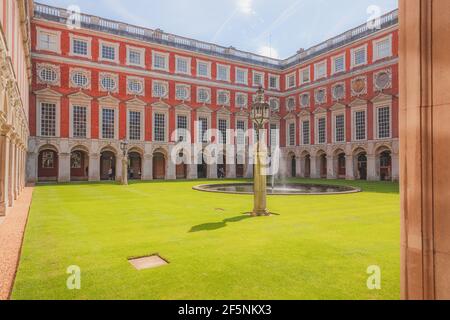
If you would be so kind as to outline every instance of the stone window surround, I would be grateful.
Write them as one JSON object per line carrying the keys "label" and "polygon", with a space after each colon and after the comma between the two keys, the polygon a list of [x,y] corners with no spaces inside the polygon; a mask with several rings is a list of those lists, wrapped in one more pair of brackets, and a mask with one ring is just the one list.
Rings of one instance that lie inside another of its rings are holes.
{"label": "stone window surround", "polygon": [[[44,62],[42,63],[38,63],[36,64],[37,82],[39,84],[47,84],[55,86],[60,86],[61,84],[61,69],[60,65],[51,64],[51,63]],[[47,68],[51,69],[55,72],[56,76],[56,77],[55,81],[51,82],[47,81],[46,80],[41,78],[40,74],[43,69],[44,69]]]}
{"label": "stone window surround", "polygon": [[[183,109],[178,106],[175,111],[175,121],[176,127],[178,124],[178,116],[186,116],[187,118],[187,129],[189,133],[190,131],[192,136],[191,125],[191,112],[192,111]],[[188,141],[188,143],[191,143],[191,141]]]}
{"label": "stone window surround", "polygon": [[[231,104],[231,95],[230,91],[221,89],[218,89],[216,93],[217,97],[216,98],[216,104],[222,106],[230,106]],[[227,102],[223,104],[220,104],[219,101],[219,95],[223,93],[227,95]]]}
{"label": "stone window surround", "polygon": [[[127,45],[126,46],[126,65],[131,66],[145,68],[145,57],[146,49],[144,48]],[[141,60],[140,64],[136,64],[131,62],[130,59],[130,53],[131,51],[135,51],[140,53],[141,56]]]}
{"label": "stone window surround", "polygon": [[261,71],[252,70],[252,87],[259,87],[260,85],[255,83],[254,78],[255,80],[255,75],[260,75],[262,79],[262,83],[261,85],[264,89],[265,87],[265,72]]}
{"label": "stone window surround", "polygon": [[[156,51],[157,50],[152,50],[152,70],[157,70],[162,71],[169,72],[169,63],[170,53],[166,52]],[[165,57],[165,66],[164,68],[158,67],[155,66],[155,58],[157,55]]]}
{"label": "stone window surround", "polygon": [[[196,129],[196,135],[199,137],[196,137],[196,141],[202,141],[202,137],[200,135],[201,133],[199,125],[200,125],[200,118],[206,118],[207,120],[207,124],[208,130],[211,130],[212,117],[211,113],[213,112],[211,111],[206,112],[198,111],[197,112],[196,122],[198,126],[194,129]],[[211,139],[211,137],[209,133],[207,139],[209,142]]]}
{"label": "stone window surround", "polygon": [[230,143],[231,141],[228,130],[230,129],[231,122],[231,118],[230,115],[222,114],[218,113],[217,116],[216,124],[217,132],[217,138],[216,143],[219,143],[220,141],[220,137],[221,133],[219,129],[219,121],[221,120],[225,120],[227,123],[226,142],[225,140],[224,144]]}
{"label": "stone window surround", "polygon": [[[152,91],[152,98],[164,99],[168,97],[169,97],[169,91],[170,89],[169,84],[167,81],[159,80],[152,80],[152,88],[151,93]],[[154,89],[154,85],[159,83],[163,85],[164,86],[166,91],[164,96],[160,97],[155,95]]]}
{"label": "stone window surround", "polygon": [[[346,121],[347,121],[346,109],[340,109],[338,110],[332,111],[332,139],[334,144],[337,144],[346,143],[347,137],[346,135],[347,131],[347,125]],[[336,136],[336,117],[342,115],[344,116],[344,141],[337,141]]]}
{"label": "stone window surround", "polygon": [[[204,104],[211,104],[211,88],[205,87],[199,87],[201,86],[197,87],[196,97],[197,103]],[[202,89],[207,90],[208,92],[208,99],[205,101],[200,101],[199,96],[200,90]]]}
{"label": "stone window surround", "polygon": [[[119,104],[113,103],[107,103],[103,104],[100,100],[99,102],[99,139],[101,140],[105,140],[102,136],[103,121],[102,112],[103,109],[111,109],[115,110],[114,115],[114,140],[119,140]],[[105,139],[108,140],[110,139]]]}
{"label": "stone window surround", "polygon": [[[314,64],[314,79],[315,81],[327,78],[327,74],[328,62],[327,60],[323,60],[323,61],[318,62]],[[325,74],[321,76],[320,77],[317,70],[323,65],[325,66]]]}
{"label": "stone window surround", "polygon": [[[299,79],[300,85],[311,83],[311,67],[309,66],[302,68],[299,71]],[[303,72],[306,70],[308,70],[309,79],[308,81],[304,81],[303,74]]]}
{"label": "stone window surround", "polygon": [[[231,82],[231,66],[229,65],[218,63],[216,63],[216,80],[219,81]],[[220,67],[224,67],[227,71],[227,79],[219,79],[218,74],[219,76],[219,69]]]}
{"label": "stone window surround", "polygon": [[86,139],[91,139],[91,103],[92,99],[91,99],[69,98],[69,136],[70,138],[74,138],[73,133],[73,107],[75,106],[86,107]]}
{"label": "stone window surround", "polygon": [[[144,106],[140,106],[136,104],[127,104],[126,111],[126,132],[127,140],[130,141],[137,142],[141,142],[145,141],[145,108]],[[129,118],[130,111],[137,112],[139,112],[141,116],[140,117],[140,140],[131,140],[130,137],[130,128],[129,124],[130,116]]]}
{"label": "stone window surround", "polygon": [[73,80],[73,78],[74,74],[79,73],[83,73],[86,77],[88,81],[87,85],[81,88],[86,89],[91,89],[91,71],[88,69],[81,68],[75,67],[70,67],[69,75],[70,79],[69,80],[69,84],[71,88],[80,88]]}
{"label": "stone window surround", "polygon": [[[197,77],[201,78],[210,79],[211,79],[211,70],[212,62],[204,60],[198,59],[196,59],[196,65],[197,69],[196,73]],[[201,63],[205,64],[209,67],[207,67],[208,74],[207,76],[203,75],[199,75],[198,71],[199,69],[199,64]]]}
{"label": "stone window surround", "polygon": [[[234,126],[236,130],[235,131],[235,145],[238,145],[237,129],[238,131],[237,125],[238,121],[243,121],[244,123],[244,134],[246,135],[248,128],[248,117],[247,117],[240,115],[236,115],[235,118],[235,126]],[[247,145],[247,136],[244,136],[244,144]]]}
{"label": "stone window surround", "polygon": [[[311,145],[311,116],[309,115],[303,115],[299,117],[300,138],[300,146],[307,146]],[[309,142],[308,144],[304,144],[303,129],[304,122],[305,122],[308,121],[309,123]]]}
{"label": "stone window surround", "polygon": [[[248,85],[248,69],[239,67],[235,67],[235,83],[238,84],[244,85]],[[244,82],[239,82],[237,76],[238,70],[244,72],[245,76],[244,78]]]}
{"label": "stone window surround", "polygon": [[[346,52],[343,52],[343,53],[333,56],[331,59],[332,66],[331,71],[331,75],[334,75],[339,73],[346,72],[347,71],[346,62]],[[335,64],[336,59],[341,58],[342,56],[344,60],[343,62],[344,66],[344,70],[340,71],[336,71],[335,69],[336,65]]]}
{"label": "stone window surround", "polygon": [[[90,59],[92,59],[92,37],[82,36],[71,33],[70,32],[69,38],[70,36],[70,50],[69,54],[70,56],[79,57]],[[77,40],[84,41],[87,43],[87,55],[78,54],[74,53],[73,42],[73,40]]]}
{"label": "stone window surround", "polygon": [[[145,82],[144,78],[133,76],[127,76],[126,79],[126,83],[127,89],[126,87],[127,95],[132,95],[145,96]],[[129,81],[133,81],[131,80],[137,81],[141,83],[142,89],[140,93],[135,93],[130,91],[129,86]]]}
{"label": "stone window surround", "polygon": [[[386,36],[372,41],[373,55],[373,62],[379,61],[379,60],[394,56],[393,55],[393,35],[391,32],[390,34]],[[376,47],[378,44],[379,43],[384,41],[386,40],[390,40],[390,54],[386,57],[381,57],[381,58],[377,56],[377,52]]]}
{"label": "stone window surround", "polygon": [[[351,109],[351,127],[352,133],[351,131],[352,137],[352,142],[359,142],[368,141],[368,121],[367,123],[368,117],[368,109],[367,104],[362,104],[360,105],[352,106]],[[356,122],[355,112],[365,111],[365,139],[361,140],[357,140],[356,137],[356,125],[355,120]]]}
{"label": "stone window surround", "polygon": [[[120,43],[113,42],[102,40],[104,39],[99,39],[99,53],[98,60],[101,61],[117,63],[118,65],[119,61],[119,59],[120,51],[119,53]],[[114,47],[115,53],[115,59],[113,60],[103,58],[102,54],[102,50],[103,46],[109,46]]]}
{"label": "stone window surround", "polygon": [[[316,114],[315,115],[315,119],[314,123],[315,127],[315,145],[326,145],[328,142],[327,130],[329,123],[328,125],[328,121],[327,112],[320,112]],[[325,142],[323,143],[319,143],[319,132],[318,127],[320,118],[321,119],[325,119]]]}
{"label": "stone window surround", "polygon": [[[280,90],[280,75],[270,74],[269,72],[269,85],[268,83],[269,89],[274,90]],[[271,83],[270,79],[272,78],[276,78],[277,80],[277,86],[275,87],[273,87],[270,85]]]}
{"label": "stone window surround", "polygon": [[[297,85],[296,74],[295,70],[294,72],[292,72],[286,75],[285,78],[286,85],[286,89],[292,89],[296,87]],[[294,79],[294,83],[291,87],[289,84],[289,80],[292,76]]]}
{"label": "stone window surround", "polygon": [[[36,50],[40,50],[52,52],[59,54],[61,54],[61,31],[51,30],[53,29],[48,29],[38,26],[36,27],[37,37]],[[48,34],[56,37],[56,49],[54,50],[45,49],[41,47],[40,35],[43,33]]]}
{"label": "stone window surround", "polygon": [[[190,76],[192,72],[191,70],[192,66],[192,58],[190,57],[183,56],[179,55],[175,55],[175,74],[189,75]],[[177,61],[179,60],[185,60],[187,65],[187,72],[185,72],[178,70],[178,65]]]}
{"label": "stone window surround", "polygon": [[[236,108],[248,108],[248,94],[246,93],[240,92],[236,92],[235,95],[235,104]],[[245,97],[245,104],[246,105],[242,106],[237,103],[237,100],[239,96],[241,96]]]}
{"label": "stone window surround", "polygon": [[38,108],[37,112],[36,113],[36,128],[37,136],[40,137],[45,138],[48,136],[42,136],[41,133],[41,107],[43,103],[54,104],[55,104],[56,107],[55,114],[56,121],[55,126],[55,133],[56,133],[55,137],[47,137],[50,138],[59,138],[60,136],[61,118],[61,104],[60,97],[56,97],[52,96],[43,95],[41,96],[37,96],[36,100],[36,104]]}
{"label": "stone window surround", "polygon": [[[285,120],[286,132],[286,146],[291,147],[297,146],[297,128],[296,119],[294,118],[292,119],[287,119]],[[295,131],[294,136],[294,145],[291,145],[290,142],[290,128],[291,124],[294,124]]]}
{"label": "stone window surround", "polygon": [[[190,102],[191,100],[191,85],[187,84],[177,83],[175,85],[175,100],[180,101],[185,101]],[[187,94],[188,94],[187,98],[182,100],[177,97],[176,94],[178,86],[179,87],[183,87],[187,89]]]}
{"label": "stone window surround", "polygon": [[[351,54],[351,69],[353,69],[359,67],[364,66],[368,64],[368,45],[367,43],[360,46],[353,48],[350,50]],[[356,64],[355,57],[355,53],[361,49],[365,48],[365,59],[364,63],[358,64]]]}
{"label": "stone window surround", "polygon": [[[106,72],[100,72],[99,75],[99,91],[103,92],[107,92],[118,93],[120,84],[119,83],[119,75],[114,73]],[[107,88],[103,88],[102,81],[104,77],[111,77],[115,82],[115,88],[112,90],[111,91],[106,89]]]}
{"label": "stone window surround", "polygon": [[[393,125],[392,127],[393,122],[392,101],[392,97],[391,97],[373,103],[374,117],[374,136],[376,140],[381,140],[392,139]],[[390,134],[388,138],[379,138],[378,117],[378,108],[389,107],[390,113]]]}
{"label": "stone window surround", "polygon": [[[152,141],[154,141],[154,143],[168,143],[169,141],[169,111],[166,107],[156,106],[152,105]],[[155,123],[155,114],[165,114],[164,123],[165,121],[164,126],[165,129],[164,136],[165,134],[164,141],[156,141],[155,138],[155,128],[156,130]]]}

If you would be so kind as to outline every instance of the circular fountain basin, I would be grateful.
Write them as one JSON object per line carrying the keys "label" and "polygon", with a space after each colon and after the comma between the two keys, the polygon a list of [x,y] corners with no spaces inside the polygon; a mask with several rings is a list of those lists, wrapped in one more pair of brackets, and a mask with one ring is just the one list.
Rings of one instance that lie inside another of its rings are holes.
{"label": "circular fountain basin", "polygon": [[[270,186],[267,187],[267,195],[324,195],[347,194],[361,192],[361,189],[348,186],[317,185],[313,184],[300,184],[293,183],[289,184],[277,185],[273,188]],[[236,183],[234,184],[216,184],[200,185],[193,188],[194,190],[206,192],[226,193],[233,194],[253,194],[253,184],[247,183]]]}

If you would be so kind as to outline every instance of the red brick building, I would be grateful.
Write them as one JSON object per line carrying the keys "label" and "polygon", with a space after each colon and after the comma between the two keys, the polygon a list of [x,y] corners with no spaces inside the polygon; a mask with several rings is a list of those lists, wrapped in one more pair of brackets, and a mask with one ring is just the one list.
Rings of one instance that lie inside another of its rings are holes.
{"label": "red brick building", "polygon": [[[81,180],[119,179],[122,175],[120,141],[126,138],[130,143],[130,177],[137,179],[215,178],[223,174],[228,177],[252,176],[252,166],[246,158],[245,164],[226,154],[224,164],[208,164],[202,159],[197,163],[191,160],[208,144],[217,144],[222,151],[222,143],[242,146],[247,149],[252,143],[252,136],[225,134],[226,130],[247,130],[253,127],[248,113],[254,95],[259,85],[264,88],[272,110],[268,142],[281,146],[281,175],[288,176],[380,180],[398,180],[398,21],[397,11],[384,15],[376,27],[365,24],[309,49],[300,51],[289,59],[279,60],[174,35],[87,15],[73,16],[64,9],[35,4],[32,31],[33,86],[30,98],[30,134],[28,167],[28,180],[56,180],[60,181]],[[171,159],[171,153],[181,141],[190,144],[180,157],[185,160],[177,165]],[[201,134],[217,128],[217,137]],[[188,130],[190,134],[173,134],[177,128]]]}

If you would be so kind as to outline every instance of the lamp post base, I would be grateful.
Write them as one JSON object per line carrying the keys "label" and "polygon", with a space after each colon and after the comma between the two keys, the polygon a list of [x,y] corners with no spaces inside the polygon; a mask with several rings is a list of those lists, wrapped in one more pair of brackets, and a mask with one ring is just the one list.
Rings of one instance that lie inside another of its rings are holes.
{"label": "lamp post base", "polygon": [[270,216],[272,214],[266,210],[254,210],[251,214],[251,216],[256,217],[266,216]]}

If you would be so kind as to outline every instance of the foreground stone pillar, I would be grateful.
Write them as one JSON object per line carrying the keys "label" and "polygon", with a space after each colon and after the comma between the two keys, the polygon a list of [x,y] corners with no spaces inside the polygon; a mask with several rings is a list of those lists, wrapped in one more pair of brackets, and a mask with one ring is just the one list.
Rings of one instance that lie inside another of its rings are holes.
{"label": "foreground stone pillar", "polygon": [[315,156],[311,156],[310,161],[310,176],[312,179],[316,179],[320,178],[320,172],[317,171],[320,170],[317,166],[317,157]]}
{"label": "foreground stone pillar", "polygon": [[403,299],[450,299],[450,171],[448,165],[450,154],[449,144],[450,130],[450,92],[449,88],[450,78],[450,19],[450,0],[400,0],[400,142],[401,146],[400,157],[401,168],[400,177],[402,195],[401,276],[401,293]]}
{"label": "foreground stone pillar", "polygon": [[58,178],[58,182],[64,183],[69,182],[70,182],[70,153],[60,153],[59,156],[59,165]]}
{"label": "foreground stone pillar", "polygon": [[376,169],[376,156],[374,155],[367,155],[367,180],[370,181],[375,181],[380,180],[380,179],[377,174]]}
{"label": "foreground stone pillar", "polygon": [[149,181],[153,179],[153,155],[149,154],[145,154],[144,156],[144,160],[142,174],[143,174],[142,179],[146,181]]}
{"label": "foreground stone pillar", "polygon": [[8,151],[9,151],[8,139],[5,132],[0,132],[0,216],[4,216],[6,214],[6,210],[8,198],[7,192],[8,186],[8,161],[9,155]]}
{"label": "foreground stone pillar", "polygon": [[100,155],[96,153],[89,155],[89,165],[88,169],[89,181],[91,182],[95,182],[100,181]]}
{"label": "foreground stone pillar", "polygon": [[354,170],[353,155],[346,155],[346,180],[355,180]]}
{"label": "foreground stone pillar", "polygon": [[337,175],[334,161],[334,157],[332,156],[327,156],[327,179],[336,179]]}

